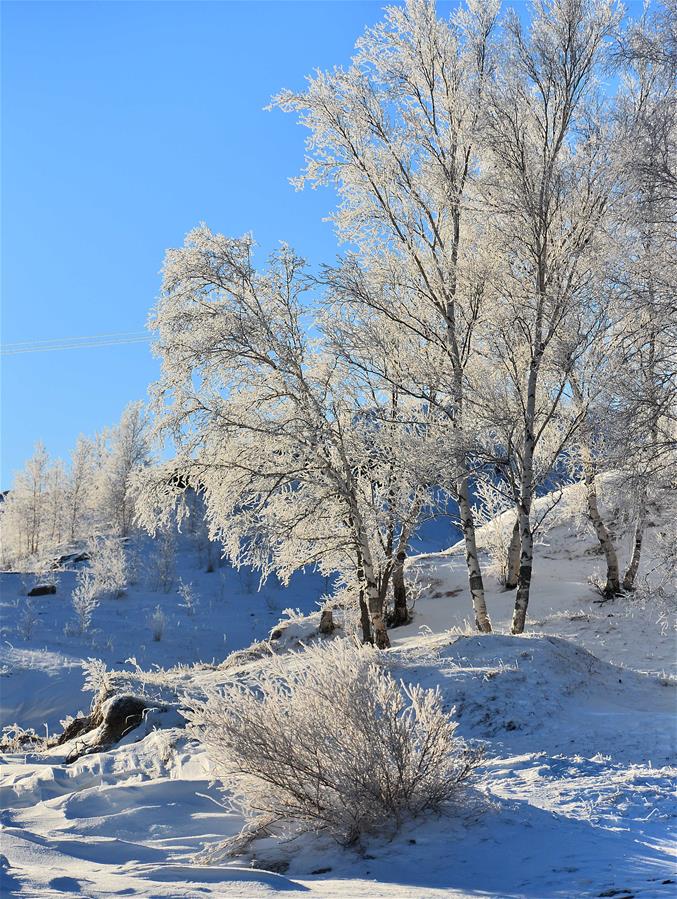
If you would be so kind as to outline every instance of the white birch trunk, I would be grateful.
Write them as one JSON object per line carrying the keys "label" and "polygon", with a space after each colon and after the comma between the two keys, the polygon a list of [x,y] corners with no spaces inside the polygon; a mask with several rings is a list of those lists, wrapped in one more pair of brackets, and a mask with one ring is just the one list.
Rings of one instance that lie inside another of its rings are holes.
{"label": "white birch trunk", "polygon": [[520,539],[521,551],[518,583],[512,622],[512,634],[521,634],[524,630],[530,595],[530,591],[533,563],[533,536],[530,519],[530,499],[529,501],[529,511],[520,510]]}
{"label": "white birch trunk", "polygon": [[[360,601],[363,623],[363,639],[367,642],[373,642],[379,649],[388,648],[390,644],[385,620],[383,598],[379,590],[375,569],[368,540],[366,536],[361,516],[354,497],[350,495],[349,502],[351,510],[350,517],[355,539],[358,559],[358,577],[361,581],[360,590]],[[364,618],[364,605],[368,612],[368,617],[371,633],[367,635]]]}
{"label": "white birch trunk", "polygon": [[604,592],[606,596],[617,596],[621,593],[618,557],[612,538],[603,520],[599,510],[596,486],[596,475],[592,458],[587,447],[581,446],[581,452],[583,465],[588,514],[601,547],[605,555],[607,570]]}
{"label": "white birch trunk", "polygon": [[[583,469],[588,516],[592,524],[606,560],[607,571],[604,592],[606,596],[615,596],[620,594],[620,576],[618,558],[612,536],[606,526],[599,510],[596,482],[596,471],[594,459],[588,443],[584,434],[580,443],[581,460]],[[570,381],[574,398],[579,414],[584,412],[584,402],[582,393],[575,377],[571,376]]]}
{"label": "white birch trunk", "polygon": [[388,648],[390,644],[384,614],[384,605],[379,590],[369,548],[363,544],[362,549],[363,554],[364,586],[366,599],[372,631],[374,644],[380,649]]}
{"label": "white birch trunk", "polygon": [[485,595],[477,547],[474,520],[469,500],[468,476],[463,476],[458,482],[457,486],[460,517],[465,544],[468,575],[476,626],[480,632],[491,633],[492,627],[486,606]]}
{"label": "white birch trunk", "polygon": [[633,548],[630,562],[623,579],[623,589],[627,591],[634,590],[636,577],[640,562],[647,515],[646,504],[646,497],[644,489],[641,494],[633,541]]}
{"label": "white birch trunk", "polygon": [[[633,548],[630,562],[623,579],[623,590],[632,591],[635,587],[635,581],[640,561],[647,516],[647,483],[645,479],[641,484],[638,511],[633,542]],[[646,380],[646,391],[651,403],[652,419],[650,429],[651,439],[650,452],[654,453],[658,445],[658,421],[660,404],[656,396],[656,375],[655,370],[656,348],[656,333],[652,324],[649,335],[649,355],[645,374]],[[655,308],[654,297],[653,279],[649,277],[648,291],[651,302],[651,308]],[[647,245],[647,251],[650,251],[651,241]]]}

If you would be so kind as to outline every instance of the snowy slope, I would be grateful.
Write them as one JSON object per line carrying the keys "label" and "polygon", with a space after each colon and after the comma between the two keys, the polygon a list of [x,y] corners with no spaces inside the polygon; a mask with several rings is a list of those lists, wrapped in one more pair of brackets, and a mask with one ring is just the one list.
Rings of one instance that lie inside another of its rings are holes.
{"label": "snowy slope", "polygon": [[[440,686],[447,704],[455,707],[464,737],[483,742],[487,758],[465,806],[451,816],[415,824],[393,843],[372,845],[364,858],[308,838],[286,846],[264,846],[247,862],[285,872],[284,878],[237,865],[205,869],[189,864],[194,851],[238,831],[241,821],[217,806],[218,792],[209,785],[209,766],[199,747],[188,743],[179,729],[127,736],[125,745],[66,766],[57,749],[40,758],[6,758],[3,773],[3,851],[12,864],[7,872],[17,895],[108,895],[127,890],[146,896],[228,895],[261,896],[299,888],[321,896],[597,896],[612,888],[637,897],[668,897],[674,872],[667,830],[677,811],[671,791],[677,772],[670,764],[674,741],[674,686],[648,676],[617,668],[558,638],[461,637],[431,636],[389,654],[389,663],[404,680]],[[197,689],[201,678],[225,678],[225,672],[194,672]]]}
{"label": "snowy slope", "polygon": [[[386,662],[398,679],[441,688],[446,707],[454,708],[462,736],[484,747],[485,760],[463,804],[445,817],[415,822],[391,843],[372,842],[361,856],[307,836],[285,845],[260,841],[251,855],[216,866],[195,865],[195,853],[237,832],[243,823],[211,780],[208,759],[199,745],[188,740],[174,713],[154,714],[113,749],[64,764],[68,745],[39,754],[7,754],[0,763],[0,790],[3,896],[276,896],[299,891],[322,897],[588,897],[659,899],[677,891],[677,865],[674,860],[676,711],[675,638],[665,596],[650,609],[639,599],[600,604],[587,578],[599,564],[592,541],[580,540],[572,521],[562,519],[539,550],[528,634],[518,638],[506,635],[515,596],[492,584],[487,599],[497,633],[479,637],[466,626],[469,614],[462,549],[417,556],[409,566],[427,586],[411,625],[394,631]],[[321,579],[306,574],[290,590],[257,594],[247,581],[220,599],[207,586],[222,575],[200,573],[186,548],[177,555],[181,576],[194,582],[208,614],[187,615],[175,594],[159,594],[140,583],[121,600],[107,600],[94,622],[101,632],[93,646],[62,634],[68,603],[63,580],[56,597],[44,597],[45,611],[30,640],[21,640],[5,614],[5,664],[13,668],[0,682],[3,707],[25,714],[21,723],[35,723],[87,707],[78,660],[97,654],[115,669],[126,669],[129,689],[181,700],[266,662],[264,657],[235,656],[228,665],[211,664],[268,632],[286,605],[310,610],[325,588]],[[145,617],[160,602],[168,613],[166,637],[154,644]],[[141,668],[178,666],[148,675],[123,661],[134,654]],[[314,625],[301,621],[293,626],[300,634]],[[15,597],[5,591],[3,601],[13,610]],[[224,576],[235,586],[238,575],[228,570]]]}
{"label": "snowy slope", "polygon": [[[646,672],[677,675],[677,583],[665,585],[663,572],[657,567],[656,545],[659,534],[674,515],[674,495],[666,493],[659,506],[652,508],[652,518],[647,531],[637,594],[604,603],[590,581],[605,574],[597,541],[579,513],[579,499],[576,486],[566,489],[547,529],[535,547],[535,562],[527,624],[529,632],[556,634],[575,641],[602,659]],[[456,628],[463,632],[472,633],[472,611],[468,598],[464,547],[461,541],[444,552],[423,554],[408,560],[409,576],[429,587],[417,605],[415,619],[408,628],[398,631],[398,640],[418,634],[421,627],[437,632],[446,628]],[[509,633],[514,603],[514,592],[507,592],[490,576],[485,576],[488,608],[495,631]],[[618,542],[620,565],[627,563],[632,535],[628,531]],[[486,527],[478,529],[478,545],[483,548],[489,540]],[[506,531],[512,530],[512,513],[505,513]],[[551,503],[549,497],[536,502],[537,510]],[[485,551],[484,568],[489,568]]]}
{"label": "snowy slope", "polygon": [[[327,587],[326,579],[313,573],[297,575],[287,589],[272,578],[259,590],[258,576],[250,570],[238,571],[216,560],[213,572],[206,572],[207,565],[190,540],[178,537],[174,570],[170,586],[157,583],[155,560],[159,550],[157,541],[140,536],[132,544],[130,554],[137,556],[133,582],[121,598],[103,598],[94,614],[91,634],[82,635],[75,632],[76,617],[69,598],[76,579],[76,570],[58,572],[57,594],[26,599],[22,575],[1,573],[0,618],[0,721],[56,731],[61,719],[83,707],[81,661],[94,657],[103,660],[109,667],[122,668],[131,657],[143,668],[189,665],[201,661],[218,664],[228,654],[266,636],[288,606],[312,612]],[[198,600],[194,615],[186,609],[177,589],[181,581],[192,584]],[[154,641],[152,618],[158,606],[166,620],[161,641]],[[23,631],[21,619],[28,604],[36,619],[28,638]]]}

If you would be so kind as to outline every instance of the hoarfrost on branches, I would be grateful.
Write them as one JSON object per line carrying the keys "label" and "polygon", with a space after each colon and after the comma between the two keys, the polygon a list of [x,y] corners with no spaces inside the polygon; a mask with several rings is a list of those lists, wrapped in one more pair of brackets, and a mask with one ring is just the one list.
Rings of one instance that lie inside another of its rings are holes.
{"label": "hoarfrost on branches", "polygon": [[462,795],[461,789],[480,757],[455,735],[456,723],[442,708],[441,695],[437,691],[398,684],[383,667],[375,651],[345,639],[284,657],[272,656],[251,680],[211,692],[205,702],[194,703],[187,715],[195,735],[207,746],[218,778],[232,793],[247,822],[245,830],[229,847],[238,852],[247,841],[266,833],[285,837],[300,831],[324,832],[348,846],[369,835],[393,835],[407,820],[429,811],[441,811],[449,801]]}

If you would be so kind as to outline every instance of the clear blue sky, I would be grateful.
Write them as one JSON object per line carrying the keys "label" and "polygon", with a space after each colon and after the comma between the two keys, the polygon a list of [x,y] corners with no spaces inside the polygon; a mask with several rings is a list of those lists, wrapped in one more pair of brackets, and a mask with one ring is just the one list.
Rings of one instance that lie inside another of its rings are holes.
{"label": "clear blue sky", "polygon": [[[8,2],[2,4],[2,249],[3,343],[142,330],[159,287],[158,273],[166,247],[180,245],[186,231],[202,220],[224,233],[239,234],[251,229],[266,251],[284,238],[315,263],[337,253],[331,226],[321,221],[334,203],[330,192],[295,192],[286,180],[302,166],[304,133],[291,116],[262,110],[272,94],[283,87],[299,87],[312,69],[347,62],[355,40],[365,25],[380,19],[383,3],[367,2]],[[78,433],[90,433],[116,421],[127,402],[144,397],[157,368],[146,344],[10,356],[2,359],[2,488],[41,438],[52,454],[66,456]]]}
{"label": "clear blue sky", "polygon": [[[284,238],[313,263],[334,258],[337,249],[331,225],[322,221],[335,202],[330,191],[295,192],[286,180],[302,167],[304,133],[291,116],[263,110],[271,95],[284,87],[301,87],[307,72],[347,62],[359,33],[382,16],[382,0],[270,0],[266,2],[3,2],[2,7],[2,343],[142,330],[159,287],[158,273],[166,247],[180,245],[187,230],[202,220],[229,235],[252,230],[266,252]],[[9,356],[2,359],[2,467],[0,486],[4,488],[41,438],[53,454],[65,457],[80,432],[89,434],[116,421],[127,402],[144,397],[157,367],[146,344]],[[444,3],[439,8],[446,13],[456,4]]]}

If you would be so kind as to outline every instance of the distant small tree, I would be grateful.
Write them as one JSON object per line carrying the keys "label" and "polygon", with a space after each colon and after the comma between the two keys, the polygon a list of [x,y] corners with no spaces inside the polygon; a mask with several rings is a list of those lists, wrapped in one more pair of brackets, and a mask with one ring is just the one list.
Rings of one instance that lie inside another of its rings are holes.
{"label": "distant small tree", "polygon": [[96,452],[94,442],[81,435],[77,440],[71,455],[70,466],[67,477],[65,502],[66,512],[66,527],[69,539],[73,541],[89,532],[90,517],[93,511],[96,464]]}
{"label": "distant small tree", "polygon": [[45,508],[45,544],[49,546],[59,545],[67,534],[66,525],[66,504],[67,478],[66,469],[62,460],[57,459],[50,464],[47,470]]}
{"label": "distant small tree", "polygon": [[12,488],[0,506],[0,520],[2,528],[2,555],[8,565],[14,564],[18,560],[36,556],[44,546],[50,524],[47,506],[50,471],[49,457],[45,447],[40,441],[36,446],[33,456],[28,460],[23,470],[16,474]]}
{"label": "distant small tree", "polygon": [[88,551],[90,559],[90,572],[100,593],[109,593],[115,598],[122,596],[127,587],[129,574],[124,542],[119,538],[107,536],[102,536],[91,539],[88,544]]}
{"label": "distant small tree", "polygon": [[148,417],[142,402],[134,402],[127,406],[122,415],[119,424],[106,433],[106,447],[101,460],[101,466],[97,475],[98,483],[97,507],[99,512],[117,535],[123,537],[128,535],[133,524],[135,513],[135,491],[133,473],[147,464],[150,456],[149,425]]}
{"label": "distant small tree", "polygon": [[80,633],[87,633],[90,629],[93,614],[100,601],[101,589],[90,569],[84,569],[78,572],[75,586],[72,595],[72,604],[79,621]]}

